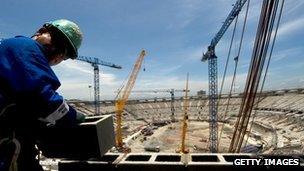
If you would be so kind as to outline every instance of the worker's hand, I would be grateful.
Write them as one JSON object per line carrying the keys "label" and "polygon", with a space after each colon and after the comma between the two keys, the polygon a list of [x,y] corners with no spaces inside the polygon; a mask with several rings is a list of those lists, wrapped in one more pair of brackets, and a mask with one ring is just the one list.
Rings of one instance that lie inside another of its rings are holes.
{"label": "worker's hand", "polygon": [[84,113],[77,111],[76,118],[77,122],[81,123],[85,121],[85,119],[86,115]]}

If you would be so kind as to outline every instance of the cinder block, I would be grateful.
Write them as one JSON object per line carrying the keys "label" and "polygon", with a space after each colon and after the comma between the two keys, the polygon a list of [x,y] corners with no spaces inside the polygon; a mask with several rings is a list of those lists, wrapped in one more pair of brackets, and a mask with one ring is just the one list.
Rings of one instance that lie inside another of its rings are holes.
{"label": "cinder block", "polygon": [[111,115],[103,115],[101,116],[90,117],[86,118],[85,122],[78,125],[72,127],[70,126],[53,127],[45,128],[39,136],[39,147],[42,151],[44,156],[51,158],[81,159],[85,160],[94,158],[99,159],[111,148],[115,145],[115,137],[113,123],[113,119]]}
{"label": "cinder block", "polygon": [[179,154],[174,154],[168,153],[169,154],[158,153],[129,153],[122,161],[117,164],[117,170],[122,171],[128,171],[126,170],[135,171],[143,171],[141,170],[153,171],[157,170],[158,171],[166,171],[170,170],[183,171],[185,170],[185,166],[181,161],[180,163],[181,158]]}
{"label": "cinder block", "polygon": [[132,162],[132,161],[137,162],[142,162],[140,161],[146,162],[150,160],[151,156],[152,155],[128,155],[128,156],[125,160],[125,161]]}
{"label": "cinder block", "polygon": [[[256,156],[251,154],[232,154],[234,153],[215,154],[199,153],[191,154],[191,161],[187,164],[181,163],[181,154],[167,153],[133,153],[125,154],[107,153],[98,161],[83,161],[67,160],[63,160],[59,162],[59,171],[98,171],[102,170],[113,171],[156,171],[169,171],[173,170],[180,171],[199,171],[203,170],[222,171],[226,171],[243,170],[247,171],[264,170],[286,170],[288,167],[272,166],[271,167],[265,166],[234,166],[232,161],[237,158],[261,158],[263,157],[280,159],[281,158],[285,158],[304,157],[302,156],[287,156],[265,155],[260,155]],[[303,166],[294,166],[292,170],[303,170]]]}
{"label": "cinder block", "polygon": [[91,161],[63,160],[58,163],[58,170],[61,171],[102,171],[100,170],[112,171],[117,170],[115,164],[112,164],[117,160],[119,160],[122,156],[123,158],[123,154],[119,154],[107,153],[101,159],[97,161]]}
{"label": "cinder block", "polygon": [[189,171],[211,170],[213,171],[228,170],[233,170],[232,167],[232,163],[227,163],[224,159],[223,157],[218,154],[213,154],[215,153],[210,154],[202,153],[195,153],[191,154],[191,160],[188,164],[187,167]]}
{"label": "cinder block", "polygon": [[192,154],[191,157],[192,160],[190,161],[195,162],[218,162],[220,161],[217,155],[208,154],[206,155],[207,154],[203,155],[197,154]]}
{"label": "cinder block", "polygon": [[157,155],[156,159],[154,160],[157,162],[180,162],[181,160],[181,156],[179,155],[168,155],[162,154],[164,155]]}

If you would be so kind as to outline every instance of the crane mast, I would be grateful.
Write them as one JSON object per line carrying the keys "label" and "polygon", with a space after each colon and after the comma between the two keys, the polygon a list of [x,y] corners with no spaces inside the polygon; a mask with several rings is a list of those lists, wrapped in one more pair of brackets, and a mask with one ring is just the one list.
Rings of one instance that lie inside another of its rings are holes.
{"label": "crane mast", "polygon": [[144,58],[146,54],[145,50],[142,50],[134,66],[131,74],[125,87],[123,91],[119,91],[118,98],[115,103],[116,111],[116,145],[118,150],[123,150],[122,130],[122,113],[124,108],[132,89],[134,86],[137,76],[139,72]]}
{"label": "crane mast", "polygon": [[99,77],[99,66],[97,65],[101,65],[113,68],[120,69],[123,67],[107,62],[106,62],[94,57],[82,56],[78,56],[76,59],[80,61],[86,62],[91,64],[93,68],[94,72],[94,101],[95,111],[95,115],[99,115],[100,113],[100,107],[99,103],[100,99],[100,94]]}
{"label": "crane mast", "polygon": [[210,46],[209,44],[207,52],[203,54],[201,61],[206,62],[204,61],[208,60],[208,66],[209,88],[209,127],[210,131],[209,136],[209,144],[210,142],[209,148],[212,153],[216,153],[218,150],[218,143],[217,145],[218,137],[217,112],[218,89],[218,81],[217,57],[215,54],[215,47],[222,37],[228,28],[235,18],[239,13],[246,2],[248,0],[237,0],[237,1],[219,31],[212,40]]}
{"label": "crane mast", "polygon": [[189,105],[188,92],[188,84],[189,74],[187,74],[186,86],[184,102],[184,114],[182,124],[181,141],[181,143],[180,152],[184,154],[189,152],[189,149],[186,149],[185,144],[186,134],[188,126],[188,109]]}

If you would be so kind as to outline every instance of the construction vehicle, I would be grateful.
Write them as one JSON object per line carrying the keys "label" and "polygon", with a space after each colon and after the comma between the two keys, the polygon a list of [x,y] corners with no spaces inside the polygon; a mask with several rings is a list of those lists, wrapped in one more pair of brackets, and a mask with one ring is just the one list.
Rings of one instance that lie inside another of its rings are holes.
{"label": "construction vehicle", "polygon": [[144,58],[146,54],[145,50],[142,50],[134,66],[127,83],[125,86],[123,86],[121,87],[125,89],[118,92],[116,103],[115,101],[116,115],[116,148],[118,151],[122,151],[127,152],[131,150],[123,146],[122,133],[122,115],[124,108],[132,89],[134,86],[137,76],[139,72]]}
{"label": "construction vehicle", "polygon": [[99,103],[100,99],[100,95],[99,78],[99,65],[105,66],[118,69],[120,69],[123,67],[107,62],[106,62],[94,57],[82,56],[78,56],[76,59],[80,61],[83,61],[91,64],[94,70],[94,101],[95,111],[95,115],[99,115],[100,113],[100,107]]}
{"label": "construction vehicle", "polygon": [[144,149],[145,151],[152,152],[160,152],[160,146],[145,146]]}
{"label": "construction vehicle", "polygon": [[209,148],[212,153],[216,153],[218,150],[218,133],[217,116],[217,112],[218,90],[218,84],[217,63],[217,57],[215,54],[215,47],[218,43],[234,19],[239,13],[247,0],[238,0],[234,5],[232,10],[229,14],[218,33],[215,36],[212,40],[210,46],[209,44],[207,52],[203,54],[203,56],[201,60],[203,62],[208,60],[208,64],[209,86],[209,125],[210,129],[209,140],[210,144]]}

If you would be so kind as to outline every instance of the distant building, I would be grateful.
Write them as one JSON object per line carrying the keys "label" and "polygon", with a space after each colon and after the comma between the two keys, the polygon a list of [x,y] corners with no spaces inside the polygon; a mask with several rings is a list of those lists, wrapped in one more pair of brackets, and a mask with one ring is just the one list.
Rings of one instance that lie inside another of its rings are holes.
{"label": "distant building", "polygon": [[206,95],[206,91],[202,90],[198,91],[197,92],[197,96],[201,97],[205,97]]}

